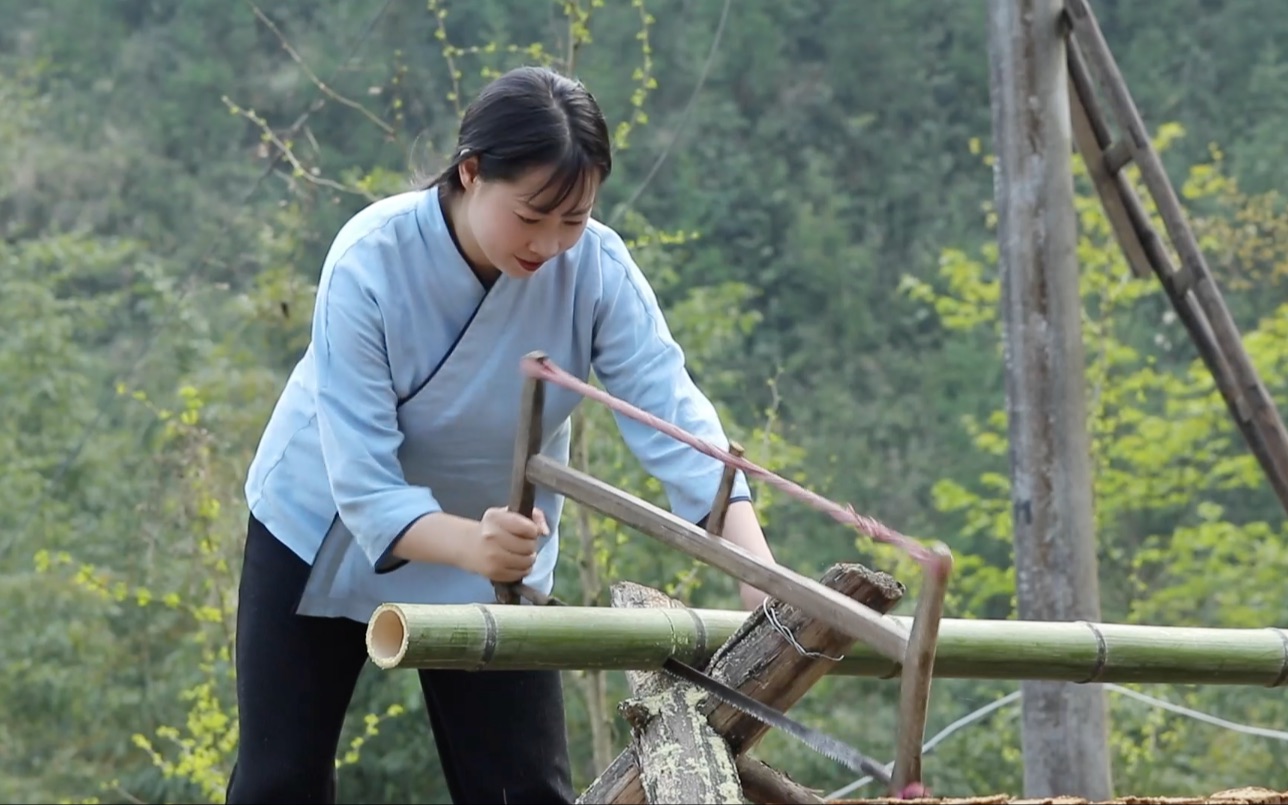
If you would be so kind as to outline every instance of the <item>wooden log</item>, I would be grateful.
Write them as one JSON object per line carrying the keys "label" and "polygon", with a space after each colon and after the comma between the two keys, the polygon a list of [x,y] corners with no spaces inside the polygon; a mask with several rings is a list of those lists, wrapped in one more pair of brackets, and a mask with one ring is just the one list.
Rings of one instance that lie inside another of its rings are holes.
{"label": "wooden log", "polygon": [[760,760],[745,754],[737,757],[736,761],[744,795],[748,801],[761,805],[779,804],[784,805],[822,805],[825,801],[816,790],[807,788]]}
{"label": "wooden log", "polygon": [[[752,613],[718,650],[704,671],[710,676],[783,712],[789,709],[828,671],[838,657],[854,644],[854,639],[786,604],[771,600],[767,606]],[[877,612],[885,613],[896,604],[904,592],[902,585],[889,576],[851,563],[829,568],[821,584]],[[698,708],[716,733],[726,740],[736,756],[743,754],[764,736],[769,727],[750,716],[709,696]],[[622,803],[644,803],[644,792],[638,782],[639,768],[621,755],[582,795],[585,802]]]}
{"label": "wooden log", "polygon": [[[367,627],[369,658],[380,668],[657,670],[669,656],[703,669],[716,650],[756,615],[734,610],[700,609],[619,609],[581,606],[549,607],[482,605],[433,605],[389,603],[377,608]],[[1280,687],[1288,681],[1288,630],[1270,627],[1234,629],[1103,623],[943,619],[933,669],[937,678]],[[861,644],[854,644],[840,661],[827,667],[829,675],[891,679],[900,676],[900,664]],[[906,616],[889,616],[910,626]]]}
{"label": "wooden log", "polygon": [[[720,648],[706,668],[710,676],[783,712],[797,703],[856,642],[851,637],[781,601],[771,600],[766,607],[756,610]],[[899,603],[905,588],[891,576],[856,564],[839,564],[831,567],[822,577],[821,584],[874,611],[884,614]],[[769,729],[765,724],[726,704],[710,699],[704,709],[712,726],[741,754],[756,744]]]}
{"label": "wooden log", "polygon": [[640,767],[635,747],[628,745],[588,787],[577,799],[578,805],[597,805],[601,803],[626,802],[644,802],[645,796],[639,773]]}
{"label": "wooden log", "polygon": [[[712,728],[694,707],[705,695],[661,672],[647,671],[628,671],[626,675],[633,695],[621,704],[621,712],[631,726],[639,779],[647,803],[729,803],[739,805],[743,802],[742,789],[733,755],[727,743]],[[681,604],[658,591],[641,585],[627,583],[614,585],[611,592],[613,607],[632,607],[684,608]]]}
{"label": "wooden log", "polygon": [[545,456],[535,455],[528,463],[529,479],[658,540],[667,545],[707,563],[785,603],[789,603],[853,639],[862,641],[891,659],[901,660],[907,645],[907,633],[902,625],[788,568],[764,560],[725,540],[713,538],[702,529],[652,504]]}

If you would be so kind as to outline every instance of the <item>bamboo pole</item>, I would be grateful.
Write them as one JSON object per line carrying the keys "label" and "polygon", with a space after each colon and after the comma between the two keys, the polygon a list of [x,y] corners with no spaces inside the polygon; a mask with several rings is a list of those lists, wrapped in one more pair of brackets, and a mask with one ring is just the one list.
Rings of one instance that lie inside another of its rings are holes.
{"label": "bamboo pole", "polygon": [[[632,610],[580,606],[428,605],[390,603],[377,608],[368,625],[367,644],[371,659],[380,668],[656,670],[669,655],[699,668],[746,620],[748,612],[710,609],[660,609]],[[1274,687],[1288,683],[1288,628],[1231,629],[1067,622],[944,619],[941,624],[933,672],[937,678],[1267,686]],[[859,642],[829,671],[831,675],[899,678],[900,665]],[[910,618],[891,616],[910,628]]]}

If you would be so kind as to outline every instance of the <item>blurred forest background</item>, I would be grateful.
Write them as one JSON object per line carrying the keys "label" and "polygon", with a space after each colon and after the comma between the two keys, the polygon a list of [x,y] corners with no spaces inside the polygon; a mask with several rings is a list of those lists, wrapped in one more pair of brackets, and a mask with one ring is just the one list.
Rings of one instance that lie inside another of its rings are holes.
{"label": "blurred forest background", "polygon": [[[548,63],[584,79],[615,124],[618,166],[596,214],[628,235],[691,358],[692,368],[754,460],[911,535],[945,540],[959,556],[948,617],[1013,617],[1014,591],[992,213],[985,3],[810,0],[256,0],[0,0],[0,569],[0,801],[220,802],[236,735],[229,652],[245,513],[241,490],[246,466],[279,388],[305,344],[319,263],[338,225],[371,199],[406,188],[412,169],[432,169],[449,150],[460,107],[492,74],[520,63]],[[1101,585],[1106,621],[1231,627],[1285,625],[1288,539],[1278,507],[1156,282],[1133,280],[1081,173],[1078,206]],[[1288,400],[1288,210],[1280,193],[1288,179],[1288,21],[1266,0],[1098,0],[1093,7],[1184,200],[1258,369],[1277,400]],[[1288,746],[1176,716],[1111,691],[1112,754],[1119,793],[1195,795],[1251,783],[1288,788]],[[342,746],[341,801],[447,801],[412,672],[365,673]],[[572,507],[557,592],[567,600],[603,603],[615,578],[651,583],[700,606],[737,606],[731,582]],[[936,747],[925,763],[928,784],[942,794],[1021,792],[1018,706],[1008,706]],[[835,561],[864,561],[918,585],[914,567],[816,513],[761,489],[766,527],[780,561],[815,577]],[[825,679],[792,713],[888,759],[897,684],[877,679]],[[625,743],[622,675],[566,675],[576,783],[583,787]],[[1136,686],[1149,694],[1248,724],[1284,725],[1288,708],[1282,693],[1252,688]],[[586,406],[579,417],[577,462],[618,485],[656,499],[603,412]],[[828,791],[853,779],[846,770],[772,733],[757,754],[808,784]],[[929,733],[1017,688],[1016,683],[936,681]]]}

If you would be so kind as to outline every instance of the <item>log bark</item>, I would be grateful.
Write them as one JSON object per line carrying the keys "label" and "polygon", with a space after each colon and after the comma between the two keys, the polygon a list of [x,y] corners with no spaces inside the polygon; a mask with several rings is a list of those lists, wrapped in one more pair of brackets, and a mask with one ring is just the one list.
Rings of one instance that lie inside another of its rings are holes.
{"label": "log bark", "polygon": [[[713,678],[785,712],[830,670],[836,658],[853,645],[855,640],[783,603],[772,600],[766,609],[755,611],[715,654],[705,671]],[[821,578],[821,584],[879,613],[887,613],[901,599],[905,588],[888,574],[876,572],[856,564],[836,564]],[[639,763],[625,751],[588,788],[579,801],[602,803],[645,803],[645,792],[639,781]],[[699,704],[699,711],[715,731],[726,740],[735,756],[747,751],[764,736],[769,727],[739,711],[710,697]]]}
{"label": "log bark", "polygon": [[[629,671],[627,677],[633,696],[621,704],[621,712],[631,726],[641,788],[648,803],[725,803],[741,805],[744,801],[737,769],[728,744],[708,723],[696,706],[706,694],[678,682],[662,671]],[[621,607],[657,607],[682,608],[681,604],[657,590],[634,584],[618,584],[612,589],[612,604]]]}
{"label": "log bark", "polygon": [[[837,659],[855,643],[853,639],[788,605],[771,600],[768,618],[762,609],[748,617],[741,628],[716,652],[707,669],[709,676],[784,712],[795,705],[817,681],[827,674]],[[829,569],[820,580],[822,584],[881,614],[885,614],[897,604],[904,592],[904,586],[887,574],[870,570],[858,564],[838,564]],[[714,699],[709,699],[703,710],[713,727],[728,740],[736,753],[746,752],[763,737],[769,728],[754,718]]]}
{"label": "log bark", "polygon": [[783,773],[771,767],[762,761],[745,754],[737,757],[737,767],[744,794],[748,801],[757,805],[822,805],[826,802],[817,791],[804,787]]}
{"label": "log bark", "polygon": [[634,746],[627,746],[588,787],[577,800],[578,805],[597,805],[601,803],[642,803],[646,802],[639,772],[640,767]]}

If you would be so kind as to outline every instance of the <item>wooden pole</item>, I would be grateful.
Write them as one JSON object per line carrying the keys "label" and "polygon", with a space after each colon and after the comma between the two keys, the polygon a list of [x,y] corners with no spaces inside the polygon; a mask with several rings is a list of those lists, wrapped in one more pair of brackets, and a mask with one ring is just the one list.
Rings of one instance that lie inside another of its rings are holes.
{"label": "wooden pole", "polygon": [[[670,655],[694,667],[704,667],[720,646],[741,630],[763,619],[759,613],[708,609],[615,609],[610,607],[386,604],[377,609],[368,626],[367,645],[372,662],[380,668],[619,670],[658,670]],[[941,622],[934,665],[935,678],[1279,687],[1288,683],[1288,629],[1264,628],[1231,629],[1072,622],[946,619]],[[860,643],[845,648],[843,659],[824,668],[828,675],[900,679],[900,664]],[[894,620],[910,625],[908,616],[892,616]]]}
{"label": "wooden pole", "polygon": [[[1078,276],[1065,41],[1061,29],[1062,0],[989,0],[988,34],[993,127],[997,164],[995,186],[1005,339],[1006,395],[1011,451],[1011,483],[1019,618],[1037,620],[1098,620],[1100,611],[1093,529],[1089,446],[1086,428],[1084,361],[1080,323],[1081,309]],[[1022,741],[1026,798],[1074,795],[1100,802],[1112,796],[1105,693],[1099,687],[1030,682],[1023,685]]]}
{"label": "wooden pole", "polygon": [[[711,509],[706,527],[708,532],[714,536],[719,537],[723,535],[723,527],[736,477],[737,471],[732,465],[726,465]],[[736,457],[744,456],[744,448],[736,442],[731,442],[729,446],[729,452]]]}

